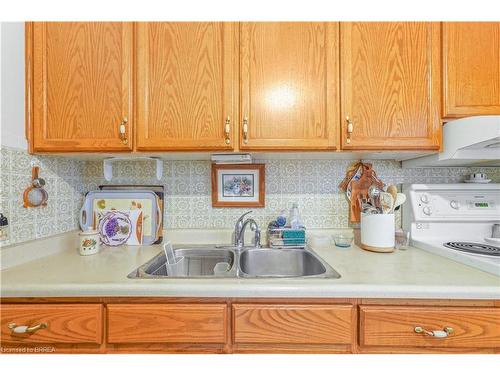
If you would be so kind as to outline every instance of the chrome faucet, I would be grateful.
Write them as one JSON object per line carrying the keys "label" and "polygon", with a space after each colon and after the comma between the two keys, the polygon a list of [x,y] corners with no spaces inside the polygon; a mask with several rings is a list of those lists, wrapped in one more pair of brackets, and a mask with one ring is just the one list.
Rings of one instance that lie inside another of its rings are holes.
{"label": "chrome faucet", "polygon": [[254,243],[255,247],[260,247],[261,232],[258,225],[255,220],[250,218],[244,221],[245,216],[253,211],[248,211],[241,216],[236,222],[234,232],[234,246],[241,248],[244,246],[244,233],[247,226],[250,225],[251,230],[255,232]]}

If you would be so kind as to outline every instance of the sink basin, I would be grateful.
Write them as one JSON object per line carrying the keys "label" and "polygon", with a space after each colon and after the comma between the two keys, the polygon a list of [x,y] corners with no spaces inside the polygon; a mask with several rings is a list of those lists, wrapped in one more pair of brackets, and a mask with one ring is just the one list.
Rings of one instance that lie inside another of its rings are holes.
{"label": "sink basin", "polygon": [[302,277],[319,276],[337,278],[341,276],[312,252],[305,249],[279,249],[257,248],[243,251],[239,258],[239,265],[243,277]]}
{"label": "sink basin", "polygon": [[235,271],[231,272],[234,265],[235,255],[233,251],[228,249],[206,248],[180,248],[174,250],[177,259],[183,258],[182,262],[184,263],[181,272],[174,275],[169,273],[166,264],[166,257],[163,251],[135,271],[128,275],[129,278],[165,278],[180,277],[191,278],[216,277],[214,269],[218,263],[227,272],[218,272],[217,277],[234,276]]}
{"label": "sink basin", "polygon": [[166,257],[163,251],[128,275],[129,278],[153,279],[184,278],[305,278],[340,278],[339,274],[309,248],[304,249],[298,248],[285,249],[265,248],[250,248],[220,247],[209,245],[208,246],[188,248],[178,248],[174,250],[177,259],[183,259],[181,269],[174,268],[174,271],[166,265]]}

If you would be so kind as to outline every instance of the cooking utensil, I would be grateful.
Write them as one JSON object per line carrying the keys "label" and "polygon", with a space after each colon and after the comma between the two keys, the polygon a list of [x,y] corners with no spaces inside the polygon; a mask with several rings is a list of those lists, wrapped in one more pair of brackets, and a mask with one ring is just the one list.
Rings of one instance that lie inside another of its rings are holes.
{"label": "cooking utensil", "polygon": [[394,185],[389,185],[386,191],[392,195],[394,200],[395,201],[396,201],[397,193],[398,195],[398,190],[396,186]]}
{"label": "cooking utensil", "polygon": [[368,197],[370,198],[374,198],[380,195],[380,194],[383,190],[379,188],[379,187],[375,185],[371,185],[368,189]]}
{"label": "cooking utensil", "polygon": [[406,195],[402,193],[397,193],[397,195],[392,208],[392,212],[393,212],[406,201]]}
{"label": "cooking utensil", "polygon": [[390,213],[393,210],[394,202],[393,196],[389,193],[385,192],[381,192],[380,195],[380,203],[382,210],[384,214]]}
{"label": "cooking utensil", "polygon": [[39,167],[35,165],[32,169],[32,179],[31,186],[24,190],[23,197],[23,204],[24,208],[33,207],[47,206],[48,194],[43,187],[46,181],[38,176],[39,172]]}

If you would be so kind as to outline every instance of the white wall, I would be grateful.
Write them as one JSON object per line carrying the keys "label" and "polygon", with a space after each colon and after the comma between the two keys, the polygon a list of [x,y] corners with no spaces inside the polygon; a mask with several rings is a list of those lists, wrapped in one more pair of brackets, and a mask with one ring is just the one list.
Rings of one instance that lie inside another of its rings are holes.
{"label": "white wall", "polygon": [[1,72],[0,85],[0,99],[1,105],[0,110],[1,114],[0,119],[0,145],[5,146],[27,149],[27,142],[25,138],[25,78],[24,23],[20,22],[2,22],[0,28],[0,68]]}

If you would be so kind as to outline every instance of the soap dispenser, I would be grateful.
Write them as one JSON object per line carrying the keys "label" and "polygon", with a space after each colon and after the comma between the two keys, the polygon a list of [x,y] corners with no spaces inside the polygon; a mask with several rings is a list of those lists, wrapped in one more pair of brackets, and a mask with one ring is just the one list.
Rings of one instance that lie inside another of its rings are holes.
{"label": "soap dispenser", "polygon": [[299,211],[297,203],[293,203],[292,207],[290,211],[289,222],[290,227],[293,229],[298,229],[302,227],[303,227],[302,223],[300,219]]}

